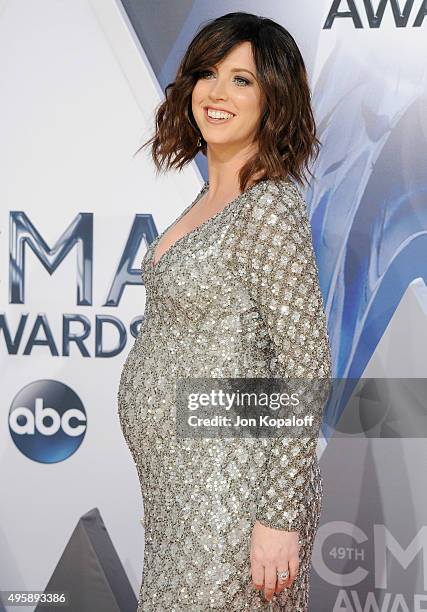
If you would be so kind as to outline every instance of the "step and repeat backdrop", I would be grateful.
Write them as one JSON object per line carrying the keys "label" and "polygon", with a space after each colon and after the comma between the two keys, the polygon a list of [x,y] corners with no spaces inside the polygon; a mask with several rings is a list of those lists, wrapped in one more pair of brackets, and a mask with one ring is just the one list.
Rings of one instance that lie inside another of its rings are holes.
{"label": "step and repeat backdrop", "polygon": [[[312,612],[348,611],[415,612],[427,610],[427,494],[425,490],[427,373],[427,72],[424,59],[427,48],[427,2],[420,0],[351,0],[251,1],[183,2],[132,0],[1,1],[0,10],[1,150],[0,209],[0,363],[1,387],[0,438],[0,591],[68,591],[70,611],[135,611],[143,567],[143,505],[136,470],[121,433],[117,412],[119,374],[144,317],[145,291],[139,267],[147,246],[193,199],[207,176],[206,158],[200,155],[183,172],[156,176],[148,151],[134,154],[153,131],[153,115],[187,45],[201,24],[224,13],[241,10],[273,18],[293,33],[306,62],[322,150],[313,168],[317,180],[305,190],[329,329],[335,376],[343,381],[326,408],[323,435],[318,448],[325,487],[323,514],[313,558]],[[48,610],[46,597],[28,601],[22,610]],[[14,609],[8,593],[3,593],[0,609]]]}

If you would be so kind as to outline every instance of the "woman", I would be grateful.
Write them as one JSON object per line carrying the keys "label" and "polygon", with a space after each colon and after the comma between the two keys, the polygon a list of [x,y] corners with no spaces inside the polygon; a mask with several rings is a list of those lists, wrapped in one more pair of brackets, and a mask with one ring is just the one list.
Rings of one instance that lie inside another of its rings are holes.
{"label": "woman", "polygon": [[183,167],[201,150],[207,157],[209,178],[195,199],[162,234],[150,244],[141,266],[147,294],[145,318],[123,368],[118,395],[121,425],[139,474],[144,502],[145,547],[143,575],[138,612],[276,610],[298,612],[307,611],[311,554],[321,508],[322,486],[316,454],[317,437],[257,439],[180,439],[175,432],[175,385],[178,378],[267,377],[329,378],[331,370],[327,330],[305,201],[292,179],[302,183],[303,172],[318,147],[304,63],[294,39],[283,27],[268,19],[245,13],[230,13],[207,24],[193,39],[180,65],[175,82],[166,87],[166,98],[157,111],[155,136],[149,141],[156,166]]}

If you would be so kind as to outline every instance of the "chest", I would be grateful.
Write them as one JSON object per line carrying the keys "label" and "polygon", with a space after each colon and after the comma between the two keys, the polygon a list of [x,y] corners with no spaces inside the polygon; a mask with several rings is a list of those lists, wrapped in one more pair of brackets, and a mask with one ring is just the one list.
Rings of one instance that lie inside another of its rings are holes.
{"label": "chest", "polygon": [[173,247],[175,243],[205,227],[202,227],[211,220],[216,220],[228,206],[221,203],[210,202],[208,206],[206,202],[206,195],[205,195],[181,217],[168,228],[159,239],[155,247],[152,258],[152,264],[154,268],[168,250]]}
{"label": "chest", "polygon": [[236,304],[236,291],[240,300],[246,295],[239,277],[239,270],[235,247],[240,238],[240,219],[237,208],[215,219],[211,218],[196,229],[182,235],[178,233],[168,238],[170,245],[153,267],[154,254],[158,255],[159,240],[157,239],[151,244],[144,259],[142,269],[149,307],[164,314],[170,314],[176,317],[180,314],[193,321],[221,315],[234,309]]}

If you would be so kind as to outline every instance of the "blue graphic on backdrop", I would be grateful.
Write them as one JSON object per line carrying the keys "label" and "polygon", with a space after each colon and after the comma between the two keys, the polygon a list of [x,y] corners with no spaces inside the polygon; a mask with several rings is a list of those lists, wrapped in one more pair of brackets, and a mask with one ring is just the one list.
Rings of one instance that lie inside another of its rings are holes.
{"label": "blue graphic on backdrop", "polygon": [[[337,423],[358,379],[364,371],[410,283],[420,277],[427,283],[426,253],[427,249],[427,196],[425,130],[427,115],[425,102],[415,87],[404,102],[398,96],[389,96],[387,106],[378,94],[366,67],[359,67],[359,73],[350,75],[340,54],[336,52],[325,65],[314,89],[313,97],[319,119],[319,138],[326,146],[315,167],[317,181],[309,196],[315,250],[317,255],[333,353],[334,376],[349,379],[343,391],[327,406],[325,420],[333,426]],[[351,99],[350,113],[357,119],[362,140],[351,151],[339,149],[340,138],[338,132],[347,120]],[[332,94],[330,79],[337,73],[343,76]]]}
{"label": "blue graphic on backdrop", "polygon": [[17,448],[28,458],[41,463],[56,463],[64,460],[71,456],[80,446],[85,436],[87,424],[86,412],[82,402],[76,393],[69,387],[63,383],[53,380],[38,380],[27,385],[19,391],[13,400],[9,413],[9,428],[11,436]]}

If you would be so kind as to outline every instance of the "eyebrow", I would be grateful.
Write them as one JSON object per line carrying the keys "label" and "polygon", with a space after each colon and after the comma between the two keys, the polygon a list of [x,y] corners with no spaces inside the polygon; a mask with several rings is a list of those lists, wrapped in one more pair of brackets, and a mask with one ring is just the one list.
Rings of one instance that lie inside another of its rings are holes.
{"label": "eyebrow", "polygon": [[[244,68],[235,68],[230,70],[232,71],[230,72],[247,72],[252,75],[252,76],[256,81],[256,78],[254,74],[249,70]],[[215,66],[214,66],[215,68],[217,67]]]}
{"label": "eyebrow", "polygon": [[242,71],[247,72],[252,75],[252,76],[255,80],[255,77],[252,72],[246,69],[242,68],[234,68],[236,69],[232,69],[231,72],[240,72]]}

